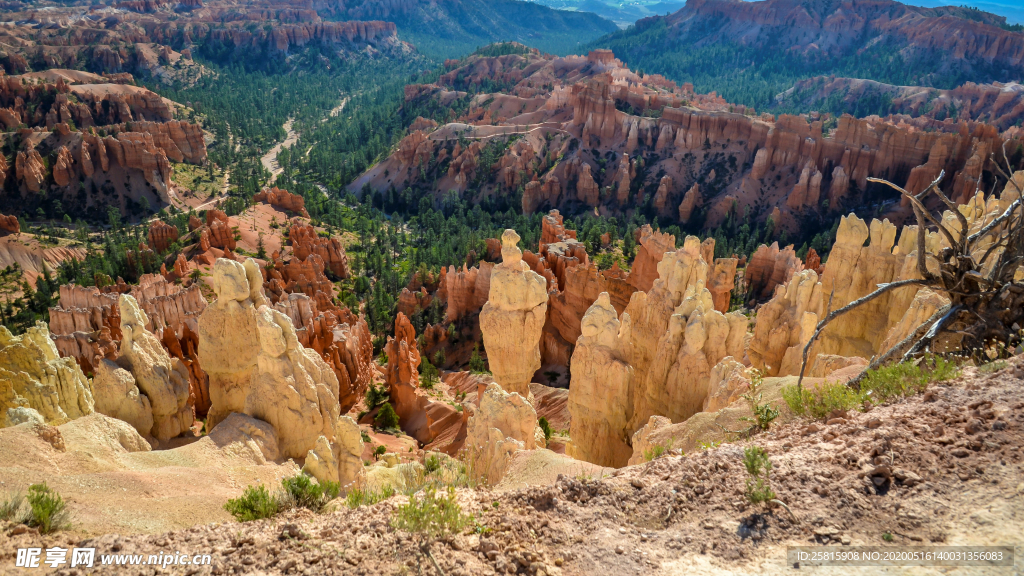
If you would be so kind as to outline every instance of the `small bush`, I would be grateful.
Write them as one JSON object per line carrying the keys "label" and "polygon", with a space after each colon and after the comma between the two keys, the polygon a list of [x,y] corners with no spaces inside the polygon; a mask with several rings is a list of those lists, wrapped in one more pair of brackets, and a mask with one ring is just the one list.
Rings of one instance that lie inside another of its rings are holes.
{"label": "small bush", "polygon": [[426,474],[431,474],[435,472],[441,468],[441,464],[440,457],[435,454],[431,454],[426,457],[424,464]]}
{"label": "small bush", "polygon": [[70,527],[70,511],[67,510],[66,503],[63,498],[44,483],[31,485],[28,492],[27,499],[29,506],[29,515],[25,523],[32,527],[36,527],[43,534]]}
{"label": "small bush", "polygon": [[749,393],[740,396],[747,401],[754,416],[750,417],[742,417],[741,420],[748,421],[752,423],[751,429],[756,428],[766,432],[770,427],[771,423],[779,416],[779,410],[775,408],[769,403],[761,404],[763,393],[760,389],[763,382],[763,373],[759,370],[751,370],[751,383]]}
{"label": "small bush", "polygon": [[365,430],[361,430],[360,433],[362,442],[366,443],[370,443],[371,439],[368,434]]}
{"label": "small bush", "polygon": [[350,509],[354,509],[364,505],[372,505],[387,499],[395,495],[396,491],[391,485],[386,485],[379,491],[356,489],[349,491],[346,497],[346,504]]}
{"label": "small bush", "polygon": [[544,434],[546,447],[551,438],[553,432],[551,427],[548,421],[545,417],[541,417],[538,423]]}
{"label": "small bush", "polygon": [[469,366],[471,373],[480,374],[490,373],[487,369],[487,363],[481,356],[479,353],[479,344],[475,345],[469,361]]}
{"label": "small bush", "polygon": [[469,524],[470,518],[462,513],[461,508],[456,500],[454,488],[449,487],[445,495],[438,496],[436,488],[428,486],[421,497],[411,496],[407,505],[399,506],[392,523],[395,528],[419,535],[424,539],[432,540],[458,533]]}
{"label": "small bush", "polygon": [[322,483],[314,482],[312,478],[301,473],[293,477],[282,479],[283,496],[280,500],[286,505],[310,509],[315,512],[320,512],[330,500],[338,497],[340,490],[339,483],[328,481]]}
{"label": "small bush", "polygon": [[8,521],[12,521],[16,519],[21,508],[24,502],[24,496],[20,493],[15,493],[10,495],[4,500],[0,502],[0,520]]}
{"label": "small bush", "polygon": [[824,382],[814,390],[804,387],[800,390],[794,385],[784,387],[782,391],[783,398],[793,413],[799,416],[808,416],[815,419],[823,419],[836,410],[842,411],[856,408],[864,402],[860,393],[841,383],[831,382]]}
{"label": "small bush", "polygon": [[399,426],[399,418],[390,403],[385,402],[381,407],[376,416],[374,421],[378,429],[385,430],[397,430]]}
{"label": "small bush", "polygon": [[796,385],[784,387],[781,394],[790,408],[798,416],[809,416],[816,419],[823,419],[833,412],[859,408],[867,402],[876,405],[923,391],[930,383],[946,381],[959,375],[959,368],[954,362],[938,356],[929,355],[916,362],[896,363],[869,371],[861,382],[859,391],[838,383],[824,383],[815,390],[804,388],[798,392]]}
{"label": "small bush", "polygon": [[894,538],[891,532],[886,531],[881,535],[882,539],[886,542],[893,542]]}
{"label": "small bush", "polygon": [[660,457],[671,450],[674,440],[670,438],[667,444],[657,444],[643,451],[645,461],[651,461]]}
{"label": "small bush", "polygon": [[373,453],[375,460],[387,452],[387,447],[384,445],[379,445],[374,449]]}
{"label": "small bush", "polygon": [[387,388],[383,386],[378,387],[371,383],[368,387],[365,394],[365,402],[368,411],[373,409],[383,404],[389,400],[389,394]]}
{"label": "small bush", "polygon": [[749,502],[755,505],[767,502],[777,497],[770,485],[770,473],[772,465],[765,449],[757,446],[745,447],[743,462],[749,477],[746,483],[745,495]]}
{"label": "small bush", "polygon": [[240,498],[230,500],[224,505],[224,509],[234,516],[237,521],[244,522],[273,517],[278,512],[279,506],[278,500],[262,484],[255,487],[251,486],[247,487]]}
{"label": "small bush", "polygon": [[982,373],[987,374],[994,373],[1007,368],[1008,364],[1005,360],[996,360],[998,361],[989,362],[978,367],[978,371]]}

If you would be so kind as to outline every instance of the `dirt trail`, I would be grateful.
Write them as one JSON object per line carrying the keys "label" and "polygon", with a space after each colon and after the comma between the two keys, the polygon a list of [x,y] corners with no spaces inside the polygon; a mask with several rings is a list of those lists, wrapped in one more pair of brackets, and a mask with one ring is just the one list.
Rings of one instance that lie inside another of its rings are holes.
{"label": "dirt trail", "polygon": [[271,181],[284,171],[278,163],[278,156],[283,147],[291,147],[296,143],[300,134],[293,130],[294,118],[289,118],[282,126],[286,133],[286,137],[284,141],[276,144],[261,158],[261,162],[266,169],[272,173]]}

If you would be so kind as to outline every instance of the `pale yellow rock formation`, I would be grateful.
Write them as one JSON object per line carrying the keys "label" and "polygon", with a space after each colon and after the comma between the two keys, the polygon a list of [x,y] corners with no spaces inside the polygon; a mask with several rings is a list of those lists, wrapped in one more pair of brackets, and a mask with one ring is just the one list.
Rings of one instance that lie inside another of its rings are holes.
{"label": "pale yellow rock formation", "polygon": [[339,483],[343,492],[362,487],[366,481],[366,473],[361,457],[363,446],[359,426],[351,417],[343,416],[337,419],[334,436],[335,440],[331,442],[324,436],[318,437],[315,447],[308,452],[303,469],[322,482],[330,481]]}
{"label": "pale yellow rock formation", "polygon": [[285,314],[263,305],[257,311],[257,326],[260,350],[257,360],[257,373],[245,402],[245,413],[270,423],[275,428],[282,456],[295,458],[304,457],[314,446],[321,435],[326,436],[328,441],[333,441],[335,427],[339,414],[337,378],[333,371],[314,350],[304,348],[298,342],[292,322]]}
{"label": "pale yellow rock formation", "polygon": [[139,390],[133,375],[113,361],[103,359],[95,364],[95,372],[93,380],[93,393],[95,401],[95,410],[104,415],[124,421],[130,425],[143,436],[151,436],[154,425],[153,412],[149,398]]}
{"label": "pale yellow rock formation", "polygon": [[420,462],[410,462],[398,463],[388,462],[383,459],[365,469],[365,489],[369,492],[379,493],[386,487],[390,487],[399,493],[405,493],[422,486],[426,468]]}
{"label": "pale yellow rock formation", "polygon": [[853,366],[860,366],[866,368],[868,364],[868,360],[860,357],[847,357],[828,354],[819,354],[813,358],[813,363],[809,362],[810,366],[805,375],[808,377],[826,377],[836,371]]}
{"label": "pale yellow rock formation", "polygon": [[519,450],[531,450],[537,447],[536,439],[537,421],[536,412],[524,396],[514,392],[505,392],[498,383],[490,383],[480,398],[479,406],[469,420],[466,446],[475,464],[475,469],[487,483],[493,486],[499,482],[507,469],[508,461],[512,454]]}
{"label": "pale yellow rock formation", "polygon": [[645,379],[639,382],[635,394],[633,421],[634,429],[654,415],[664,416],[675,422],[683,421],[702,409],[708,393],[712,367],[726,356],[742,357],[747,321],[741,313],[723,314],[715,310],[711,292],[705,288],[703,280],[698,280],[696,284],[688,286],[682,300],[669,318],[667,328],[655,345],[655,353]]}
{"label": "pale yellow rock formation", "polygon": [[191,427],[194,421],[194,412],[189,400],[189,373],[187,367],[178,359],[170,356],[157,337],[146,329],[149,320],[145,312],[140,309],[134,297],[122,294],[119,299],[122,337],[118,365],[131,373],[139,390],[147,396],[152,410],[153,426],[151,435],[161,441],[176,437]]}
{"label": "pale yellow rock formation", "polygon": [[0,420],[5,420],[9,409],[22,407],[34,409],[49,423],[59,423],[94,413],[94,402],[91,389],[91,384],[73,358],[60,358],[45,323],[37,322],[35,326],[27,330],[25,334],[14,337],[6,327],[0,326]]}
{"label": "pale yellow rock formation", "polygon": [[629,316],[625,313],[620,321],[607,293],[603,291],[583,317],[581,325],[582,334],[578,340],[572,358],[572,379],[569,390],[568,409],[571,416],[571,435],[573,442],[568,446],[569,455],[574,458],[607,466],[616,465],[628,459],[632,451],[628,443],[628,425],[632,410],[632,393],[634,370],[624,358],[622,347],[627,343]]}
{"label": "pale yellow rock formation", "polygon": [[752,366],[771,376],[799,373],[803,348],[810,339],[823,312],[822,289],[815,271],[805,270],[794,275],[788,284],[777,286],[773,299],[761,307],[758,313],[754,332],[747,351]]}
{"label": "pale yellow rock formation", "polygon": [[335,373],[314,350],[304,348],[298,342],[293,323],[287,315],[269,307],[262,293],[262,278],[254,261],[250,258],[243,264],[219,258],[213,268],[213,286],[219,298],[206,308],[199,320],[200,338],[199,356],[204,368],[210,376],[211,407],[208,425],[215,426],[232,412],[243,413],[267,422],[274,428],[282,458],[303,458],[315,446],[319,437],[324,436],[329,443],[335,441],[335,429],[339,414],[339,384]]}
{"label": "pale yellow rock formation", "polygon": [[480,327],[490,369],[495,379],[503,389],[521,394],[524,398],[529,396],[529,382],[541,365],[539,344],[546,317],[548,297],[546,279],[532,270],[522,259],[522,253],[517,244],[520,238],[514,230],[508,229],[502,236],[502,263],[494,267],[490,280],[489,298],[480,314]]}
{"label": "pale yellow rock formation", "polygon": [[261,465],[270,462],[275,462],[281,459],[276,434],[272,426],[265,422],[240,413],[232,413],[208,433],[208,437],[223,451],[235,454]]}
{"label": "pale yellow rock formation", "polygon": [[672,449],[672,441],[660,443],[654,438],[656,434],[671,427],[673,422],[666,417],[654,415],[650,417],[646,424],[637,430],[632,437],[632,453],[628,461],[629,466],[641,464],[648,461],[656,455],[657,448],[660,447],[662,452]]}
{"label": "pale yellow rock formation", "polygon": [[249,283],[250,272],[243,264],[228,259],[218,259],[214,264],[210,282],[218,298],[204,310],[199,320],[199,345],[198,352],[201,364],[208,375],[211,406],[206,424],[212,429],[231,412],[245,412],[245,403],[257,365],[257,357],[260,350],[256,322],[256,306],[266,302],[261,292],[262,280],[254,284]]}
{"label": "pale yellow rock formation", "polygon": [[[701,242],[697,237],[689,236],[684,241],[683,247],[674,252],[666,252],[657,266],[658,276],[649,292],[634,292],[624,312],[630,316],[629,330],[623,332],[629,343],[623,347],[623,357],[634,369],[634,382],[641,386],[646,380],[648,371],[656,353],[658,341],[665,333],[674,310],[682,301],[688,287],[707,284],[709,267],[701,255]],[[642,417],[645,422],[649,414]],[[635,414],[631,420],[636,422]]]}
{"label": "pale yellow rock formation", "polygon": [[708,392],[702,408],[702,412],[714,412],[722,409],[739,399],[749,388],[751,381],[747,373],[747,368],[731,356],[727,356],[713,367],[709,379]]}

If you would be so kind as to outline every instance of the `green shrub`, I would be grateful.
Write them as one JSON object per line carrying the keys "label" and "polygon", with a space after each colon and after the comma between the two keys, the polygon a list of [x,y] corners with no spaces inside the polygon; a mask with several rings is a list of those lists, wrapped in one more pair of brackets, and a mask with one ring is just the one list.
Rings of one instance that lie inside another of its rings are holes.
{"label": "green shrub", "polygon": [[479,353],[479,344],[475,345],[469,361],[469,368],[472,373],[479,374],[490,373],[487,369],[487,363],[481,356]]}
{"label": "green shrub", "polygon": [[374,449],[373,454],[375,459],[379,459],[380,456],[384,455],[387,451],[387,447],[384,445],[379,445]]}
{"label": "green shrub", "polygon": [[368,387],[365,396],[365,401],[367,410],[371,410],[383,404],[389,400],[389,393],[386,387],[382,386],[378,387],[371,383]]}
{"label": "green shrub", "polygon": [[876,405],[923,391],[930,383],[945,381],[956,377],[959,373],[959,368],[954,362],[939,356],[929,355],[916,362],[896,363],[868,371],[860,383],[860,390],[855,390],[843,384],[826,382],[814,389],[805,387],[800,390],[794,385],[783,388],[782,395],[790,409],[798,415],[822,420],[834,411],[844,411],[859,408],[868,403]]}
{"label": "green shrub", "polygon": [[931,383],[945,381],[956,377],[959,373],[959,368],[955,363],[940,356],[929,355],[921,359],[919,363],[895,363],[869,372],[861,382],[860,386],[865,398],[875,404],[880,404],[891,399],[912,395],[922,391]]}
{"label": "green shrub", "polygon": [[849,410],[859,406],[863,403],[862,395],[844,384],[835,382],[824,382],[815,389],[804,387],[799,390],[796,385],[787,386],[783,388],[782,393],[783,398],[793,413],[799,416],[805,416],[817,419],[823,419],[836,410]]}
{"label": "green shrub", "polygon": [[665,444],[657,444],[643,451],[645,461],[655,460],[671,450],[674,440],[675,439],[671,439]]}
{"label": "green shrub", "polygon": [[291,478],[282,478],[283,495],[280,500],[287,506],[306,508],[319,513],[330,500],[338,497],[340,490],[339,483],[328,481],[322,483],[314,482],[310,476],[301,473]]}
{"label": "green shrub", "polygon": [[20,493],[14,493],[9,495],[6,499],[0,502],[0,520],[9,521],[14,521],[17,517],[20,510],[24,502],[24,496]]}
{"label": "green shrub", "polygon": [[779,410],[775,408],[769,403],[761,404],[763,393],[760,388],[763,383],[763,373],[759,370],[755,369],[750,372],[751,376],[751,382],[749,392],[741,396],[750,406],[753,416],[751,417],[742,417],[741,420],[753,423],[750,430],[757,428],[763,431],[767,431],[772,423],[779,415]]}
{"label": "green shrub", "polygon": [[468,516],[462,514],[461,508],[456,500],[454,488],[449,487],[445,495],[438,496],[435,487],[428,486],[421,497],[411,496],[408,503],[399,507],[393,520],[393,526],[397,529],[420,535],[423,539],[432,540],[445,537],[459,532],[471,521]]}
{"label": "green shrub", "polygon": [[278,512],[279,506],[278,500],[262,484],[255,487],[251,486],[247,487],[240,498],[230,500],[224,505],[224,509],[234,516],[237,521],[244,522],[273,517]]}
{"label": "green shrub", "polygon": [[423,357],[421,363],[419,372],[420,378],[420,387],[426,389],[432,389],[439,381],[438,369],[425,357]]}
{"label": "green shrub", "polygon": [[396,491],[391,485],[386,485],[379,491],[356,489],[349,491],[346,497],[346,504],[350,509],[354,509],[364,505],[371,505],[387,499],[395,495]]}
{"label": "green shrub", "polygon": [[982,373],[988,374],[996,372],[1005,369],[1008,365],[1007,361],[1003,360],[996,360],[998,361],[989,362],[978,367],[978,371]]}
{"label": "green shrub", "polygon": [[376,416],[374,421],[378,429],[385,430],[397,430],[399,426],[399,418],[390,403],[385,402],[381,407]]}
{"label": "green shrub", "polygon": [[26,499],[29,505],[29,515],[25,523],[30,526],[38,528],[40,532],[44,534],[70,527],[70,513],[63,498],[47,486],[45,483],[30,485]]}
{"label": "green shrub", "polygon": [[545,445],[547,445],[552,435],[552,429],[548,421],[545,417],[541,417],[538,423],[544,434],[545,440]]}
{"label": "green shrub", "polygon": [[424,462],[425,472],[427,474],[431,474],[435,472],[441,468],[441,464],[440,457],[435,454],[431,454],[427,456]]}
{"label": "green shrub", "polygon": [[757,505],[775,499],[776,495],[770,485],[770,473],[772,465],[765,449],[756,446],[745,447],[743,462],[749,477],[746,482],[745,496],[751,504]]}

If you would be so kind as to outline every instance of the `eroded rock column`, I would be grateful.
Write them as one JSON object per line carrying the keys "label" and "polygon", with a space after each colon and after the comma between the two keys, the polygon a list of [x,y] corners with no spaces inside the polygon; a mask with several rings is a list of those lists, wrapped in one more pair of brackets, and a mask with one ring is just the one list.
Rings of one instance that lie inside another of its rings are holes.
{"label": "eroded rock column", "polygon": [[480,326],[490,367],[496,381],[504,390],[528,397],[530,380],[541,365],[539,344],[546,317],[548,297],[546,280],[522,261],[522,251],[516,246],[520,238],[514,230],[508,229],[502,235],[502,263],[494,267],[490,280],[489,300],[483,307],[480,317]]}
{"label": "eroded rock column", "polygon": [[571,417],[571,436],[573,440],[569,447],[569,455],[574,458],[606,466],[622,466],[633,452],[628,442],[631,431],[627,428],[632,415],[632,393],[634,370],[623,357],[622,345],[628,341],[630,318],[626,313],[621,323],[607,293],[603,292],[585,314],[581,322],[582,335],[577,341],[572,358],[572,376],[569,391],[568,407]]}

